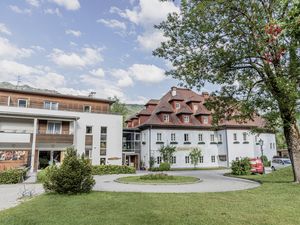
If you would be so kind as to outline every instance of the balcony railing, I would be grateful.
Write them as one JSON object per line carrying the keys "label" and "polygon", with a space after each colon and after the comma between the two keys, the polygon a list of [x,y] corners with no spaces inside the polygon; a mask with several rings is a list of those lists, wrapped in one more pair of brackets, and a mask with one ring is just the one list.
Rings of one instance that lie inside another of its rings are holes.
{"label": "balcony railing", "polygon": [[68,144],[73,144],[73,135],[71,134],[37,134],[36,139],[36,143],[51,143]]}

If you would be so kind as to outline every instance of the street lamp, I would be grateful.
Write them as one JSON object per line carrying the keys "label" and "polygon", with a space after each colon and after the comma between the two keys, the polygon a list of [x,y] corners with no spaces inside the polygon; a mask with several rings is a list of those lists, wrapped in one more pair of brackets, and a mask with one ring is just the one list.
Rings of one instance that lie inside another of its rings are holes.
{"label": "street lamp", "polygon": [[260,151],[261,149],[261,159],[263,166],[263,172],[265,175],[265,168],[263,162],[263,146],[264,142],[261,138],[259,141],[260,149],[261,147]]}

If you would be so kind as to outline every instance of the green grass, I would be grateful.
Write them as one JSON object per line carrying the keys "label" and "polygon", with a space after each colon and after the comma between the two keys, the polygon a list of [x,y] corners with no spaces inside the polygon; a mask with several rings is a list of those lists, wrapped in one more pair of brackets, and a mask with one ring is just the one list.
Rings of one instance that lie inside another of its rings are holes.
{"label": "green grass", "polygon": [[163,179],[143,179],[143,178],[145,175],[141,176],[131,176],[118,178],[117,181],[123,183],[131,183],[150,184],[179,184],[192,183],[199,182],[199,179],[194,177],[184,176],[167,176]]}
{"label": "green grass", "polygon": [[14,208],[9,209],[0,213],[0,225],[7,225],[99,225],[121,225],[125,224],[130,225],[158,224],[183,225],[191,224],[212,225],[300,225],[300,185],[292,183],[291,168],[287,168],[268,175],[261,175],[249,176],[249,178],[258,180],[263,183],[259,188],[242,191],[219,193],[162,194],[146,193],[132,193],[98,192],[74,196],[64,196],[52,194],[47,194],[37,197]]}

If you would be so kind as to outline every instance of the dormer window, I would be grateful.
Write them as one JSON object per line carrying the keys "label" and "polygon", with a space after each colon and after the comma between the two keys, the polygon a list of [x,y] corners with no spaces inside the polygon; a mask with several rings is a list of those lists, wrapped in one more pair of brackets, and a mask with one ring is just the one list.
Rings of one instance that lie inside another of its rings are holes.
{"label": "dormer window", "polygon": [[193,105],[193,110],[196,111],[198,110],[198,105]]}
{"label": "dormer window", "polygon": [[180,109],[180,103],[175,103],[175,107],[176,109]]}
{"label": "dormer window", "polygon": [[169,115],[168,114],[164,114],[163,117],[163,121],[165,122],[169,122]]}
{"label": "dormer window", "polygon": [[203,116],[203,124],[208,124],[208,116]]}
{"label": "dormer window", "polygon": [[185,115],[183,117],[183,122],[185,123],[189,123],[190,121],[190,120],[189,116]]}

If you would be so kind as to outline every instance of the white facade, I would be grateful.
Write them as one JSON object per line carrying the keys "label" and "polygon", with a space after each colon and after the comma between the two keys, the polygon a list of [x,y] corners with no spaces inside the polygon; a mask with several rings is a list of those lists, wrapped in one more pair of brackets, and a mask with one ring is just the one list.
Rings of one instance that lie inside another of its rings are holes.
{"label": "white facade", "polygon": [[[30,143],[30,137],[33,136],[33,142],[35,141],[37,129],[36,121],[41,119],[55,121],[70,121],[70,127],[69,132],[74,136],[73,143],[74,147],[76,148],[79,154],[84,154],[86,146],[85,144],[86,130],[86,126],[92,126],[92,131],[91,133],[93,141],[91,156],[92,165],[100,165],[100,158],[105,158],[105,164],[122,165],[122,116],[118,115],[97,113],[79,112],[54,110],[27,108],[23,108],[4,106],[0,106],[0,143],[11,142],[15,142]],[[106,143],[107,143],[105,156],[100,156],[100,133],[101,127],[107,127]],[[32,160],[34,157],[34,152],[36,148],[35,143],[32,146]],[[38,150],[51,150],[51,146],[46,147]],[[64,150],[64,149],[57,147],[53,150]],[[19,118],[15,122],[14,118]]]}
{"label": "white facade", "polygon": [[[176,151],[174,155],[176,158],[176,163],[171,164],[173,168],[186,168],[193,167],[189,159],[185,158],[189,156],[190,151],[195,148],[201,149],[203,158],[203,162],[199,163],[197,167],[226,167],[230,166],[231,161],[241,157],[248,157],[252,158],[261,156],[261,148],[258,144],[259,139],[264,140],[263,153],[269,160],[276,155],[276,149],[275,134],[269,133],[258,134],[253,134],[250,130],[242,129],[228,129],[216,131],[204,130],[165,129],[151,128],[141,131],[142,142],[141,151],[141,160],[145,163],[145,167],[149,167],[150,156],[153,156],[155,160],[155,166],[159,165],[159,159],[160,155],[159,150],[162,145],[169,145],[176,146]],[[184,140],[188,135],[188,141]],[[233,139],[236,135],[236,140]],[[198,136],[201,135],[202,139]]]}

